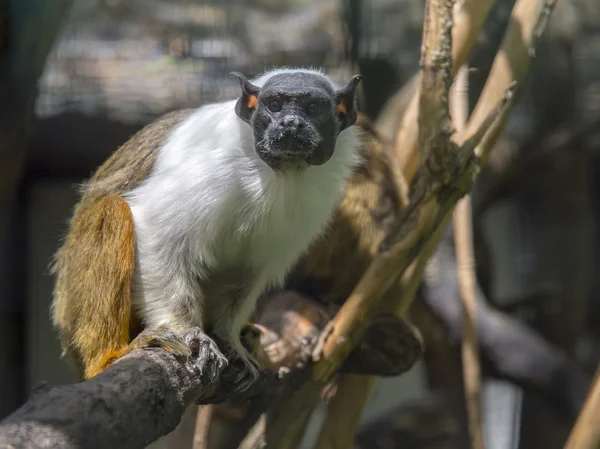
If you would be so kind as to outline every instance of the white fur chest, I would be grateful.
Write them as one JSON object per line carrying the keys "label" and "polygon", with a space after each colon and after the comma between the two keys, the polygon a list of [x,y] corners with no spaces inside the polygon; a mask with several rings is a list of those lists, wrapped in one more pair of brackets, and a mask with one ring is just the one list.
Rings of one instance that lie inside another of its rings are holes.
{"label": "white fur chest", "polygon": [[323,231],[342,193],[345,180],[358,160],[354,151],[356,137],[351,127],[339,135],[333,156],[327,163],[296,172],[276,173],[255,155],[252,130],[234,114],[234,100],[200,108],[174,130],[160,152],[151,175],[140,185],[125,196],[134,216],[137,250],[137,284],[134,294],[134,300],[148,322],[156,324],[172,318],[165,306],[171,302],[190,302],[203,297],[194,279],[204,279],[216,271],[242,266],[255,273],[255,285],[249,286],[253,296],[258,296],[267,285],[282,282],[289,269],[307,248],[313,239]]}

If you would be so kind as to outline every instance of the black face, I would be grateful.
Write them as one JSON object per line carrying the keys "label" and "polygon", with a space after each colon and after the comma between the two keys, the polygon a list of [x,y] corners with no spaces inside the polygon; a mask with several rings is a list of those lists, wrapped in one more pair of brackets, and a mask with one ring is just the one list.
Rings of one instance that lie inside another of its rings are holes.
{"label": "black face", "polygon": [[240,118],[252,126],[255,143],[255,149],[260,158],[272,168],[278,170],[305,165],[322,165],[332,157],[338,133],[356,122],[356,113],[354,105],[355,90],[362,77],[356,75],[345,88],[335,91],[327,79],[317,74],[301,72],[277,74],[268,79],[262,88],[253,85],[247,81],[243,75],[236,73],[242,88],[242,95],[236,105],[236,112]]}

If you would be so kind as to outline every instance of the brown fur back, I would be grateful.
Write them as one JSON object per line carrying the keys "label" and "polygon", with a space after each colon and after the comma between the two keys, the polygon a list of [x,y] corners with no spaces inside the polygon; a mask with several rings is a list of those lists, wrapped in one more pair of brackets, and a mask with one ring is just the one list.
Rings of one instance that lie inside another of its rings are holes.
{"label": "brown fur back", "polygon": [[120,196],[138,185],[151,171],[159,150],[170,130],[188,115],[189,111],[178,111],[164,116],[140,131],[121,147],[99,168],[91,179],[83,188],[82,198],[75,208],[65,240],[56,255],[52,271],[57,275],[52,311],[53,321],[60,333],[63,353],[73,355],[81,376],[100,371],[103,365],[110,362],[118,350],[129,343],[134,322],[131,307],[131,292],[135,261],[135,237],[133,219],[129,206]]}

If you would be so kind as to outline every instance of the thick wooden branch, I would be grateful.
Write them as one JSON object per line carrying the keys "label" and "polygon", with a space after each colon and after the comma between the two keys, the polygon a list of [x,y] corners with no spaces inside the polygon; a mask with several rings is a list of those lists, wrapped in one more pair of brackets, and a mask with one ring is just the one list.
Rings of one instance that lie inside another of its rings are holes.
{"label": "thick wooden branch", "polygon": [[[255,396],[267,390],[274,392],[294,378],[292,374],[278,381],[273,374],[283,368],[286,372],[306,365],[318,343],[318,337],[329,319],[325,306],[312,299],[293,292],[279,292],[265,301],[258,316],[258,323],[262,330],[261,345],[255,352],[262,366],[271,369],[245,394],[237,394],[235,384],[227,380],[235,378],[235,366],[228,367],[216,385],[204,385],[199,375],[199,360],[197,356],[179,358],[168,352],[157,348],[136,351],[118,361],[98,376],[81,383],[38,390],[27,403],[0,424],[0,443],[20,447],[98,448],[103,449],[116,447],[141,448],[175,429],[187,407],[195,403],[210,404],[227,400],[235,402]],[[344,372],[383,375],[396,375],[410,368],[422,353],[422,344],[415,331],[396,317],[383,315],[367,331],[364,338],[340,369]],[[300,368],[300,376],[306,376]]]}
{"label": "thick wooden branch", "polygon": [[11,447],[81,449],[102,449],[124,447],[130,449],[143,448],[153,441],[173,430],[180,421],[185,409],[208,393],[192,364],[193,360],[177,360],[172,354],[160,349],[137,350],[114,364],[104,372],[85,382],[36,391],[29,401],[0,424],[0,447]]}

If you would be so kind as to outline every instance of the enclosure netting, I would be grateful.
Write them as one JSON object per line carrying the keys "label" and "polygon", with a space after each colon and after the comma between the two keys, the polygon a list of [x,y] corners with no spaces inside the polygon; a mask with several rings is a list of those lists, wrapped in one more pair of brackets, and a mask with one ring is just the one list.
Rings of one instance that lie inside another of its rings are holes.
{"label": "enclosure netting", "polygon": [[418,49],[396,45],[396,51],[392,51],[392,42],[408,41],[402,35],[419,33],[422,13],[420,2],[381,0],[366,1],[314,0],[78,0],[48,60],[45,72],[40,81],[40,92],[37,102],[37,114],[41,119],[66,112],[105,116],[121,122],[142,123],[169,110],[197,105],[236,95],[238,87],[228,73],[234,69],[252,76],[274,66],[321,66],[342,80],[351,74],[347,44],[350,35],[347,18],[349,9],[360,7],[360,53],[392,55],[402,64],[416,68]]}

